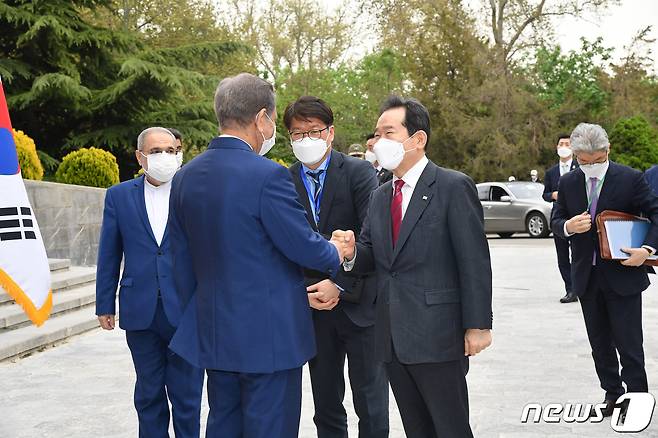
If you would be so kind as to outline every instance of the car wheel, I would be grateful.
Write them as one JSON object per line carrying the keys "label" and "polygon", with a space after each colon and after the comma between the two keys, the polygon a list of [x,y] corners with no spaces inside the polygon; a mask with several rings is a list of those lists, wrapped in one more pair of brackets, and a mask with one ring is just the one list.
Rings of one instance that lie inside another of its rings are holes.
{"label": "car wheel", "polygon": [[528,216],[526,220],[526,230],[531,238],[542,238],[548,236],[550,232],[546,218],[542,214],[538,212],[531,212]]}
{"label": "car wheel", "polygon": [[515,233],[509,232],[502,232],[497,234],[502,238],[510,238]]}

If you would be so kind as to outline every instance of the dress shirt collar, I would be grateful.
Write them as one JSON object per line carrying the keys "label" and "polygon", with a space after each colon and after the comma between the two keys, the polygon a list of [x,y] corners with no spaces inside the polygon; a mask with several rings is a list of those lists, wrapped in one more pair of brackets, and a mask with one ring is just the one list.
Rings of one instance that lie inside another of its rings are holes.
{"label": "dress shirt collar", "polygon": [[223,134],[218,137],[220,138],[232,138],[237,139],[243,142],[253,151],[253,147],[245,140],[239,137],[231,135],[230,135]]}
{"label": "dress shirt collar", "polygon": [[395,176],[393,176],[393,187],[398,179],[402,179],[406,185],[410,186],[411,188],[415,188],[421,176],[423,171],[427,165],[429,161],[427,157],[424,154],[423,157],[410,169],[404,174],[402,178],[398,178]]}
{"label": "dress shirt collar", "polygon": [[560,167],[564,167],[566,166],[570,170],[573,162],[573,157],[568,160],[569,161],[564,162],[560,161]]}
{"label": "dress shirt collar", "polygon": [[165,182],[167,183],[163,183],[159,186],[156,186],[149,182],[147,177],[145,175],[144,178],[145,187],[150,190],[156,190],[168,188],[171,184],[171,181]]}

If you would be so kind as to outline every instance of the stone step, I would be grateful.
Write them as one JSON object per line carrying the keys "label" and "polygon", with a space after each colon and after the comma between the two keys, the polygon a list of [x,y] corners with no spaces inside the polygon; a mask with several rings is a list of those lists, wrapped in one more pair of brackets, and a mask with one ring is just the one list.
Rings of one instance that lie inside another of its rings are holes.
{"label": "stone step", "polygon": [[[95,284],[91,284],[82,287],[53,294],[53,306],[50,317],[51,319],[60,316],[64,313],[72,311],[91,304],[95,303]],[[14,303],[3,306],[0,306],[0,329],[8,329],[15,330],[22,326],[31,324],[29,319],[21,307]]]}
{"label": "stone step", "polygon": [[10,331],[0,330],[0,361],[11,358],[24,356],[34,351],[50,346],[67,338],[100,327],[92,306],[87,306],[73,312],[66,313],[48,320],[40,327],[30,325]]}
{"label": "stone step", "polygon": [[52,272],[64,270],[70,269],[71,263],[70,259],[48,259],[50,270]]}
{"label": "stone step", "polygon": [[[75,266],[62,270],[55,271],[51,275],[51,288],[54,293],[74,288],[95,282],[96,274],[96,267],[80,267]],[[8,294],[3,291],[0,294],[0,305],[9,303],[13,300]]]}

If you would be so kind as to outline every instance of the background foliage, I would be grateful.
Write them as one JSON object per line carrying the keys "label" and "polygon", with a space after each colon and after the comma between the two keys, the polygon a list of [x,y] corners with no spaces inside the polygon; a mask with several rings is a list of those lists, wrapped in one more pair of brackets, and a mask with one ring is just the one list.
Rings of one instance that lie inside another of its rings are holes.
{"label": "background foliage", "polygon": [[26,179],[39,180],[43,180],[44,169],[37,153],[35,142],[22,131],[13,129],[13,133],[14,141],[16,146],[19,163],[21,170],[22,177]]}
{"label": "background foliage", "polygon": [[119,182],[119,169],[116,158],[110,152],[94,147],[89,148],[84,148],[71,152],[64,157],[57,170],[55,177],[58,182],[63,183],[105,188],[109,187]]}
{"label": "background foliage", "polygon": [[[351,143],[362,143],[376,123],[379,105],[389,93],[400,93],[421,99],[431,113],[433,130],[427,152],[440,165],[465,171],[478,180],[505,179],[510,175],[527,179],[530,168],[544,169],[556,162],[556,136],[583,121],[601,123],[611,136],[614,158],[641,169],[657,162],[658,81],[648,43],[653,41],[653,28],[638,29],[636,37],[623,43],[623,56],[615,62],[600,39],[583,40],[580,50],[565,52],[556,44],[553,29],[563,16],[586,16],[603,11],[616,0],[478,0],[347,0],[328,11],[312,0],[8,0],[0,3],[0,68],[14,125],[34,138],[50,170],[69,152],[93,145],[116,154],[123,179],[131,178],[139,169],[132,152],[137,134],[146,127],[156,125],[179,128],[185,136],[186,160],[204,150],[209,140],[218,133],[212,103],[214,89],[221,78],[242,71],[254,72],[276,84],[279,115],[288,103],[307,93],[325,98],[335,112],[336,147],[345,151]],[[290,165],[294,160],[281,116],[277,122],[277,144],[269,157]]]}

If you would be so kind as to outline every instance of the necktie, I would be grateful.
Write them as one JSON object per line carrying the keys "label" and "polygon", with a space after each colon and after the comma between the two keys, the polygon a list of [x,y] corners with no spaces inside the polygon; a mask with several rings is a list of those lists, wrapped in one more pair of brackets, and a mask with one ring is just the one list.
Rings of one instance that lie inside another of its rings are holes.
{"label": "necktie", "polygon": [[[590,205],[589,212],[593,222],[594,222],[596,215],[598,200],[599,196],[597,188],[598,178],[594,177],[590,179]],[[593,255],[592,265],[596,265],[596,249]]]}
{"label": "necktie", "polygon": [[307,171],[306,173],[311,180],[313,187],[313,198],[315,210],[315,220],[318,224],[320,213],[319,196],[322,190],[321,179],[320,181],[321,176],[324,172],[324,170],[319,170],[315,172],[311,171]]}
{"label": "necktie", "polygon": [[562,169],[561,175],[565,175],[564,174],[569,172],[569,169],[567,164],[563,164],[561,165]]}
{"label": "necktie", "polygon": [[396,244],[399,234],[401,224],[402,220],[402,203],[403,199],[401,190],[404,185],[404,180],[399,179],[394,182],[394,192],[391,204],[392,233],[393,241],[393,247]]}

